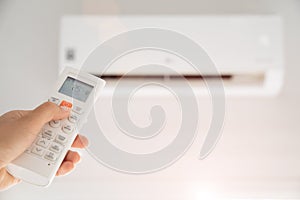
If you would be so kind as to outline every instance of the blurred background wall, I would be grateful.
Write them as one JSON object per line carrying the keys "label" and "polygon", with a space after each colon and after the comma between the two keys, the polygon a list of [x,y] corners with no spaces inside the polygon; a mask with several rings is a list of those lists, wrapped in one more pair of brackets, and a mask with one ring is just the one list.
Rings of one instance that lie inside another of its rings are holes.
{"label": "blurred background wall", "polygon": [[[283,17],[284,27],[284,47],[286,71],[284,87],[280,95],[274,99],[266,98],[229,98],[227,104],[227,119],[224,134],[220,143],[211,158],[202,165],[212,162],[208,166],[215,166],[214,170],[220,170],[216,173],[222,174],[222,170],[226,169],[224,173],[233,174],[238,171],[242,181],[234,184],[227,194],[236,197],[248,196],[257,197],[289,197],[300,198],[300,110],[299,106],[300,98],[300,61],[299,57],[300,35],[300,1],[296,0],[228,0],[224,1],[218,0],[187,0],[183,1],[175,0],[153,0],[149,1],[141,0],[98,1],[94,0],[29,0],[25,1],[9,0],[0,0],[0,114],[12,109],[31,109],[46,99],[51,85],[56,80],[58,68],[59,26],[61,16],[73,14],[90,14],[94,15],[105,14],[195,14],[206,15],[241,14],[278,14]],[[153,198],[161,196],[168,200],[168,194],[179,191],[181,186],[172,185],[172,183],[151,184],[153,191],[149,189],[149,185],[143,185],[148,189],[142,188],[143,184],[136,188],[139,192],[133,195],[134,188],[124,187],[124,183],[117,184],[113,182],[107,183],[108,176],[101,180],[105,173],[111,175],[108,169],[101,168],[102,172],[98,173],[99,168],[93,168],[97,178],[92,185],[82,185],[81,181],[89,184],[88,174],[85,169],[96,163],[90,158],[85,158],[77,172],[60,180],[47,190],[35,189],[25,184],[0,194],[0,199],[38,199],[43,196],[43,199],[86,198],[94,199],[101,197],[105,199],[118,199],[135,198],[140,199],[145,195]],[[129,179],[128,182],[142,180],[142,178]],[[72,193],[74,189],[81,192],[76,194]],[[208,170],[208,175],[216,172]],[[225,179],[221,185],[227,185]],[[255,173],[252,173],[251,169],[255,169]],[[193,187],[193,182],[188,183]],[[77,180],[77,184],[72,181]],[[106,189],[101,191],[101,187]]]}

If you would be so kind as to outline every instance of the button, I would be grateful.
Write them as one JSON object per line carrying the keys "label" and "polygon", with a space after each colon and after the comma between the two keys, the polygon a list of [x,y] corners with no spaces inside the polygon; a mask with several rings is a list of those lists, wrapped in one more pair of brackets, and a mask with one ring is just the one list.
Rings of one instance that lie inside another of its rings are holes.
{"label": "button", "polygon": [[68,119],[71,123],[77,123],[79,120],[78,114],[77,116],[75,113],[71,112],[71,113]]}
{"label": "button", "polygon": [[47,100],[50,102],[54,103],[58,105],[60,101],[60,99],[55,97],[51,97]]}
{"label": "button", "polygon": [[44,151],[41,147],[35,146],[34,146],[31,151],[33,153],[37,155],[42,156],[44,152]]}
{"label": "button", "polygon": [[73,126],[69,124],[65,124],[62,128],[63,131],[68,134],[69,132],[70,134],[73,130]]}
{"label": "button", "polygon": [[44,138],[40,138],[36,143],[37,145],[42,147],[47,148],[49,146],[50,142],[50,141]]}
{"label": "button", "polygon": [[82,108],[78,106],[74,106],[73,109],[73,111],[79,114],[82,114],[83,113],[83,109]]}
{"label": "button", "polygon": [[51,139],[55,137],[55,134],[53,130],[49,129],[45,129],[42,134],[44,137],[47,137]]}
{"label": "button", "polygon": [[53,153],[55,152],[50,152],[50,151],[46,153],[44,157],[44,158],[49,160],[54,161],[57,159],[57,154]]}
{"label": "button", "polygon": [[60,126],[60,121],[58,120],[52,120],[54,121],[50,121],[49,124],[51,127],[56,128]]}
{"label": "button", "polygon": [[30,147],[26,149],[25,152],[26,153],[31,153],[31,151]]}
{"label": "button", "polygon": [[57,152],[55,153],[60,153],[62,150],[63,148],[64,147],[57,143],[52,143],[49,149],[52,151]]}
{"label": "button", "polygon": [[62,101],[60,105],[62,107],[72,108],[72,103],[71,103],[67,101]]}
{"label": "button", "polygon": [[58,142],[62,144],[64,144],[67,140],[67,138],[65,136],[61,135],[57,135],[56,140]]}

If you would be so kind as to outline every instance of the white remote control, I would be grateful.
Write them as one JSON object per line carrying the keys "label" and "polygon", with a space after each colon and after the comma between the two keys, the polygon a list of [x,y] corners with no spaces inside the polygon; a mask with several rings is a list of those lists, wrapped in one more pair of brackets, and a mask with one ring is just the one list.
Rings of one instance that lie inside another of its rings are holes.
{"label": "white remote control", "polygon": [[105,84],[105,81],[97,77],[72,68],[66,68],[60,76],[50,97],[49,101],[61,106],[69,107],[72,110],[68,119],[53,121],[45,124],[34,143],[22,154],[11,163],[7,167],[8,172],[14,176],[20,179],[33,184],[41,186],[48,186],[55,176],[66,154],[74,141],[79,130],[87,119],[88,115]]}

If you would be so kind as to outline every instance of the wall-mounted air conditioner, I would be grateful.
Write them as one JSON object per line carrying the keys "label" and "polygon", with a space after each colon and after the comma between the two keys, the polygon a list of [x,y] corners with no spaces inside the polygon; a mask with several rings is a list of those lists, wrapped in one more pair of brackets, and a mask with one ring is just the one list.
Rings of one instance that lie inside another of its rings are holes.
{"label": "wall-mounted air conditioner", "polygon": [[[224,81],[226,95],[273,95],[278,94],[283,83],[284,64],[283,63],[283,49],[282,26],[280,17],[272,15],[226,15],[222,16],[176,15],[147,16],[135,15],[110,16],[102,15],[100,16],[67,16],[63,17],[61,22],[60,49],[60,68],[67,66],[75,66],[80,67],[92,51],[103,42],[115,36],[124,32],[141,28],[161,28],[175,31],[188,37],[200,45],[207,53],[215,64],[219,72],[218,74],[204,73],[201,75],[180,58],[166,52],[151,50],[137,51],[120,58],[115,62],[111,66],[102,76],[108,82],[106,90],[108,90],[126,73],[135,67],[147,64],[158,63],[170,67],[189,80],[199,93],[204,89],[203,78],[212,79],[220,76]],[[170,74],[157,70],[144,70],[144,71],[134,74],[123,79],[129,83],[133,81],[142,81],[149,79],[156,81],[168,81],[177,84],[182,80],[174,74]],[[87,69],[90,72],[97,75],[100,72],[96,63]]]}

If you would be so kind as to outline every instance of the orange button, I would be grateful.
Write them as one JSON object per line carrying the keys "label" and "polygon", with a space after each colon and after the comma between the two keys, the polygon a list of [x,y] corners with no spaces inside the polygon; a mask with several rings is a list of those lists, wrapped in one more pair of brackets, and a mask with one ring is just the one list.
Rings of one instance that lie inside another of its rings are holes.
{"label": "orange button", "polygon": [[65,107],[72,108],[72,103],[66,101],[62,101],[60,105],[61,107]]}

